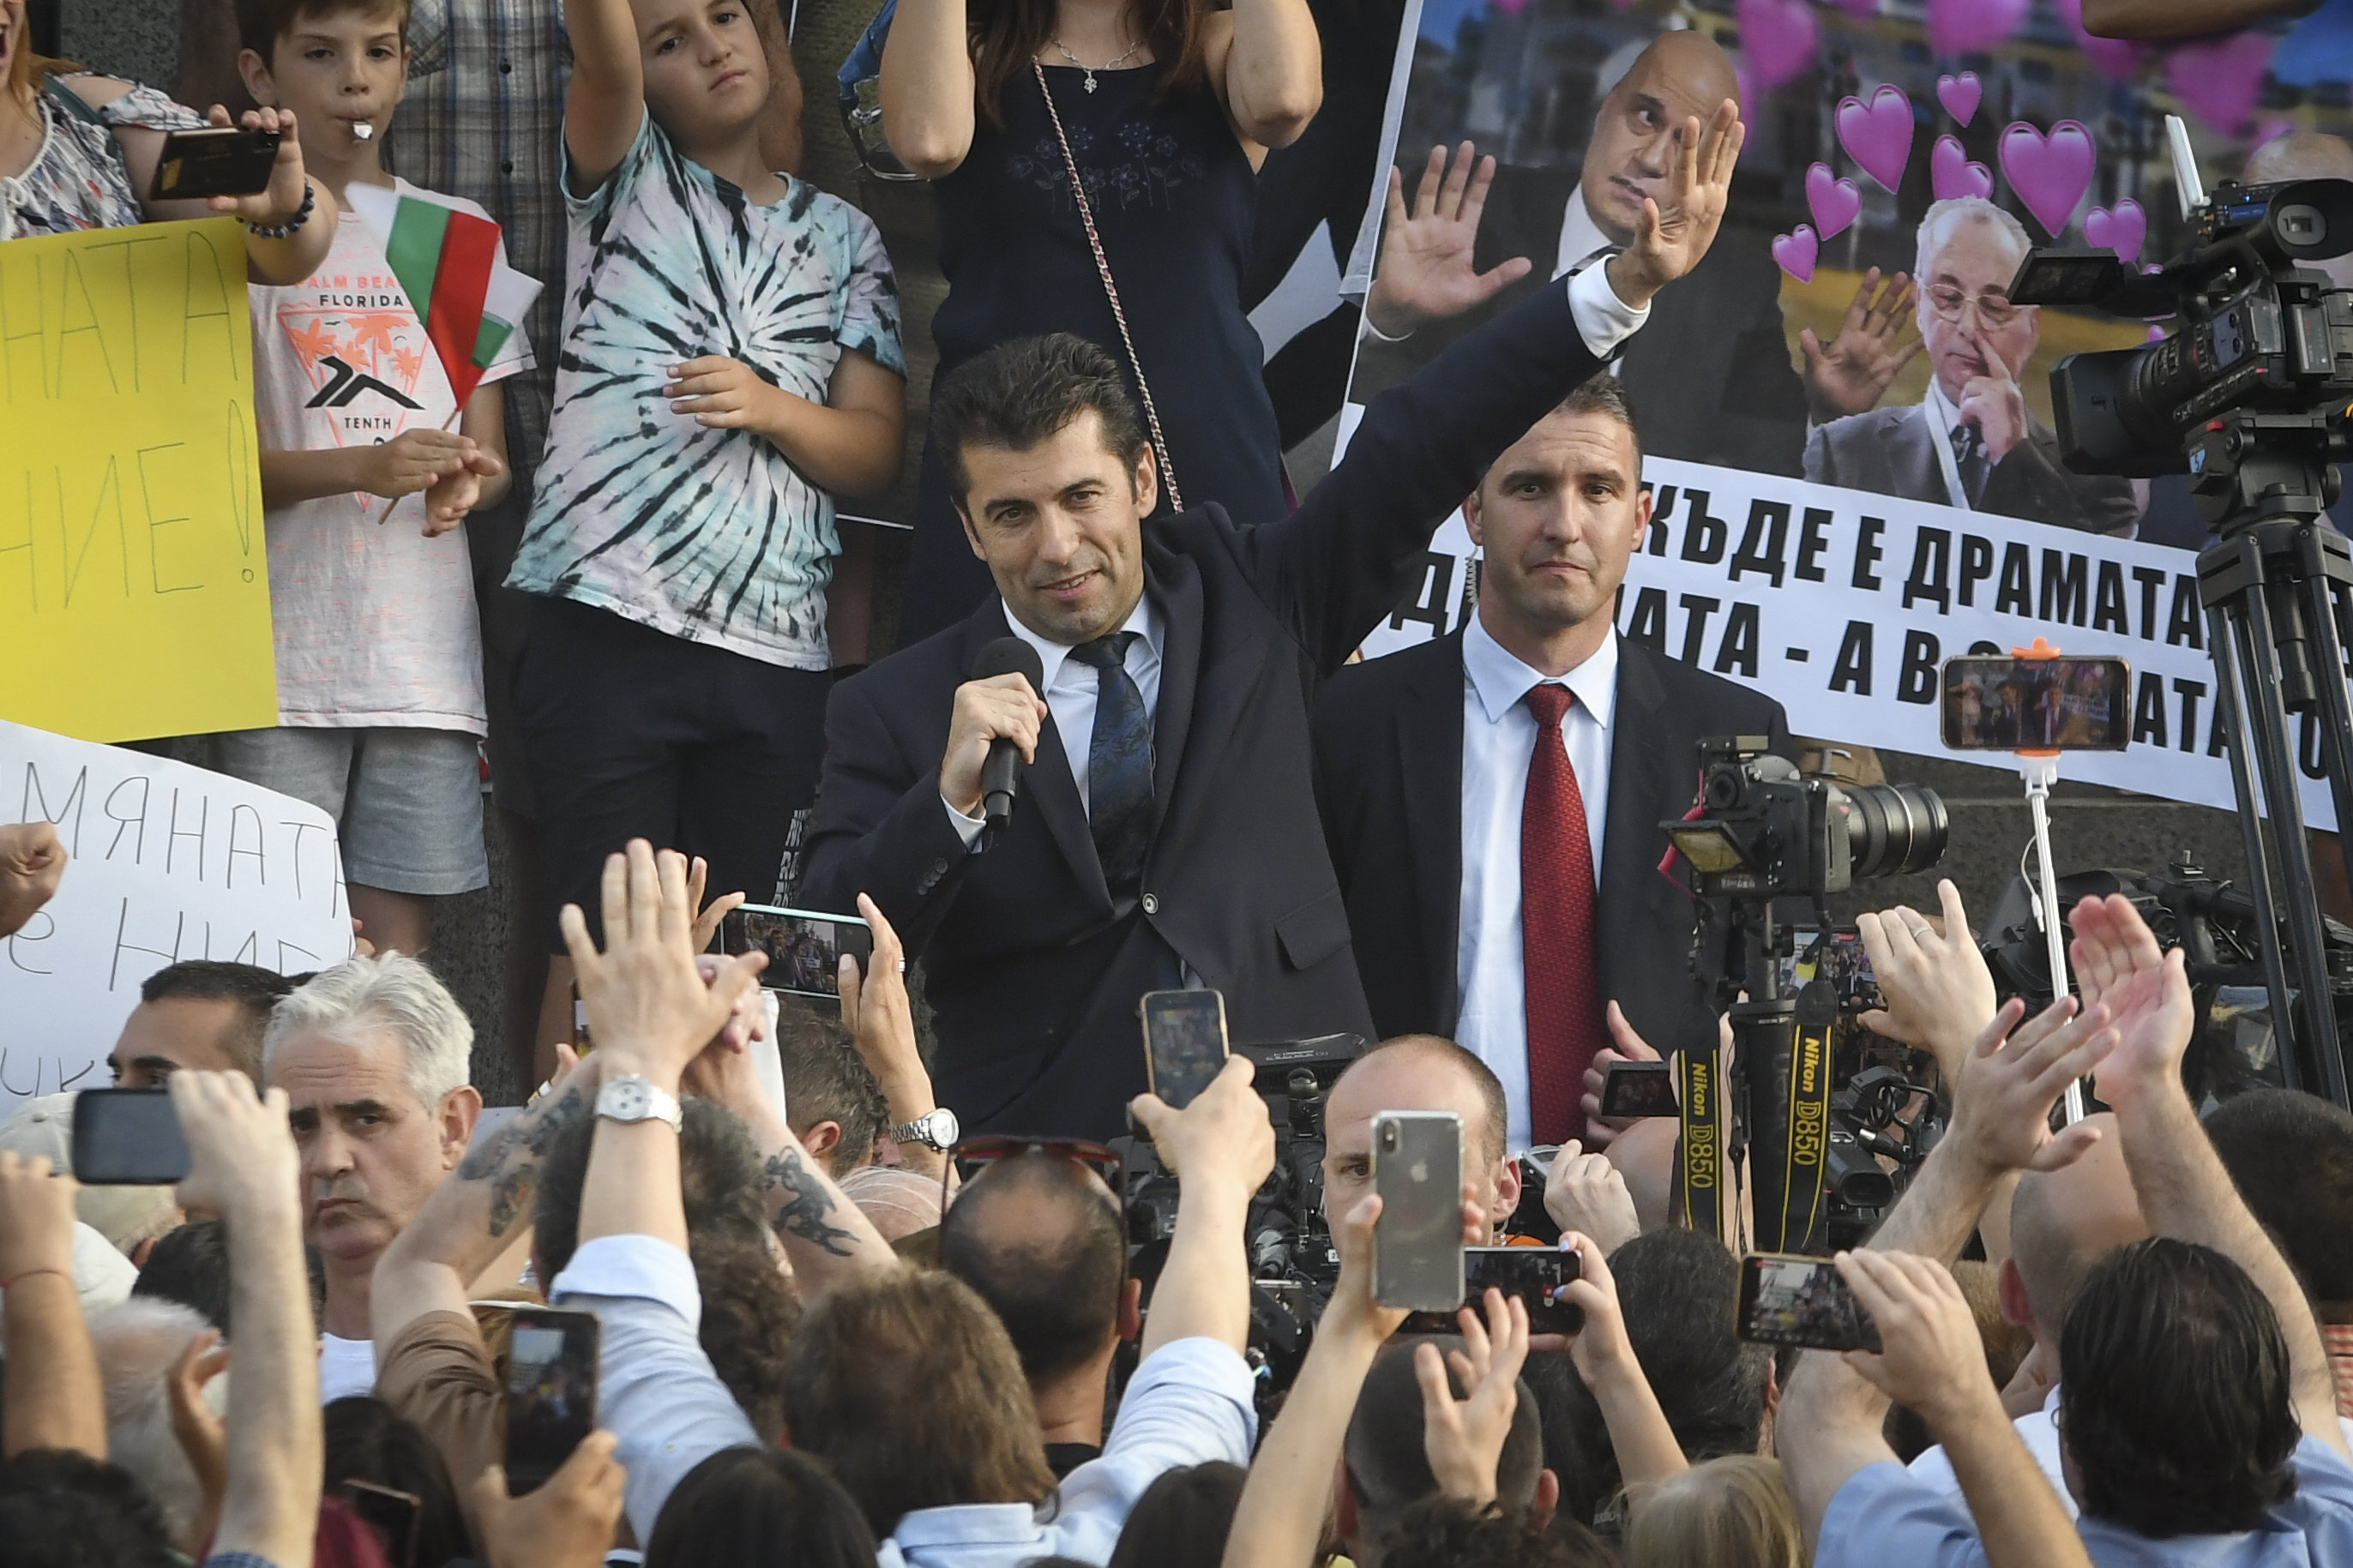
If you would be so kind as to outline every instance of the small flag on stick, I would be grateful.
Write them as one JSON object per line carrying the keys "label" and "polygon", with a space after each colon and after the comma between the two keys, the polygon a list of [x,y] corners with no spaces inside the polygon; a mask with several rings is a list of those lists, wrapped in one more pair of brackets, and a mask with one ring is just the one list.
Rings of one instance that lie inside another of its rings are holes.
{"label": "small flag on stick", "polygon": [[347,189],[349,205],[382,239],[388,264],[427,330],[459,406],[462,408],[541,289],[542,284],[505,265],[499,256],[500,226],[437,196],[354,184]]}

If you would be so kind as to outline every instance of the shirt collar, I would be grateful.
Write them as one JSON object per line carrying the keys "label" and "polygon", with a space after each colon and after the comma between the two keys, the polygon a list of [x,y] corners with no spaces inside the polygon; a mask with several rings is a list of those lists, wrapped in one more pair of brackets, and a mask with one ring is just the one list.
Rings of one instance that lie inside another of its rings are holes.
{"label": "shirt collar", "polygon": [[1561,228],[1558,253],[1553,276],[1556,279],[1599,250],[1616,248],[1616,243],[1602,231],[1591,216],[1583,193],[1580,187],[1567,202]]}
{"label": "shirt collar", "polygon": [[[1040,694],[1053,687],[1073,647],[1047,639],[1025,625],[1001,602],[1006,620],[1013,635],[1031,647],[1039,656],[1041,667]],[[1148,593],[1140,595],[1137,603],[1119,629],[1140,633],[1155,659],[1160,656],[1162,629],[1160,618]]]}
{"label": "shirt collar", "polygon": [[[1465,672],[1490,723],[1500,723],[1535,685],[1556,679],[1542,675],[1499,645],[1474,613],[1465,627],[1462,650]],[[1620,644],[1613,625],[1599,650],[1557,680],[1607,732],[1613,716]]]}
{"label": "shirt collar", "polygon": [[913,1510],[902,1516],[892,1535],[902,1551],[1008,1544],[1024,1545],[1043,1542],[1044,1534],[1038,1523],[1037,1510],[1029,1505],[1017,1503],[944,1505]]}

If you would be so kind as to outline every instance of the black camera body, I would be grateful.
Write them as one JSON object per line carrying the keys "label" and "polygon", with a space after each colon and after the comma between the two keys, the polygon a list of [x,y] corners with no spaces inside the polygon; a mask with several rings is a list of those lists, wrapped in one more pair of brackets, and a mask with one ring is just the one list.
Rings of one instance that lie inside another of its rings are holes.
{"label": "black camera body", "polygon": [[1923,869],[1941,857],[1949,830],[1945,808],[1934,792],[1914,784],[1862,784],[1849,790],[1825,778],[1800,776],[1794,763],[1767,751],[1764,737],[1704,738],[1697,744],[1701,769],[1700,816],[1662,826],[1702,880],[1702,894],[1759,900],[1787,898],[1819,900],[1850,889],[1853,880]]}

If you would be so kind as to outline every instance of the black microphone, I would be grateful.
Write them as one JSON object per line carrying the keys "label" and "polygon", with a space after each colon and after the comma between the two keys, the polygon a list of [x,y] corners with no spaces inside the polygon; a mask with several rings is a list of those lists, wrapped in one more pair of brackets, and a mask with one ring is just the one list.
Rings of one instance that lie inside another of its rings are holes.
{"label": "black microphone", "polygon": [[[1001,832],[1008,824],[1018,786],[1019,748],[1014,741],[1001,737],[992,740],[983,769],[984,816],[988,829]],[[1019,637],[1008,636],[987,644],[976,657],[970,678],[977,681],[1006,674],[1021,674],[1035,694],[1042,685],[1042,662],[1035,647]]]}

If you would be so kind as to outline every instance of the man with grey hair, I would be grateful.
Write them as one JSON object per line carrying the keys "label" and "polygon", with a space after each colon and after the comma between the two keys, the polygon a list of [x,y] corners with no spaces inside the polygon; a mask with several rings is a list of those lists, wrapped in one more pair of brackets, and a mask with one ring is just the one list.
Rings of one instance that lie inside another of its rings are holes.
{"label": "man with grey hair", "polygon": [[[161,1510],[175,1548],[192,1557],[200,1553],[213,1529],[205,1514],[203,1484],[175,1431],[171,1387],[175,1367],[199,1336],[213,1332],[202,1314],[180,1303],[135,1296],[89,1316],[89,1331],[102,1381],[109,1459],[130,1473]],[[202,1402],[217,1416],[226,1411],[227,1375],[216,1357],[200,1353],[195,1371]]]}
{"label": "man with grey hair", "polygon": [[[2082,531],[2129,535],[2140,510],[2129,480],[2073,474],[2061,463],[2056,434],[2031,416],[2020,383],[2039,344],[2039,308],[2014,304],[2008,287],[2032,245],[2021,222],[1984,197],[1942,199],[1930,206],[1918,227],[1916,320],[1932,370],[1926,396],[1916,405],[1869,408],[1814,427],[1806,445],[1803,476],[1811,481],[2027,519]],[[1875,326],[1891,350],[1902,322],[1893,312],[1873,311]],[[1907,355],[1889,352],[1877,358],[1884,372],[1871,397],[1880,395]]]}
{"label": "man with grey hair", "polygon": [[322,1402],[369,1391],[375,1380],[368,1291],[377,1259],[466,1151],[482,1100],[469,1082],[472,1027],[455,1000],[423,963],[397,953],[355,958],[323,972],[277,1005],[264,1045],[264,1082],[287,1091],[290,1123],[301,1155],[304,1238],[322,1257],[325,1280],[321,1381]]}

